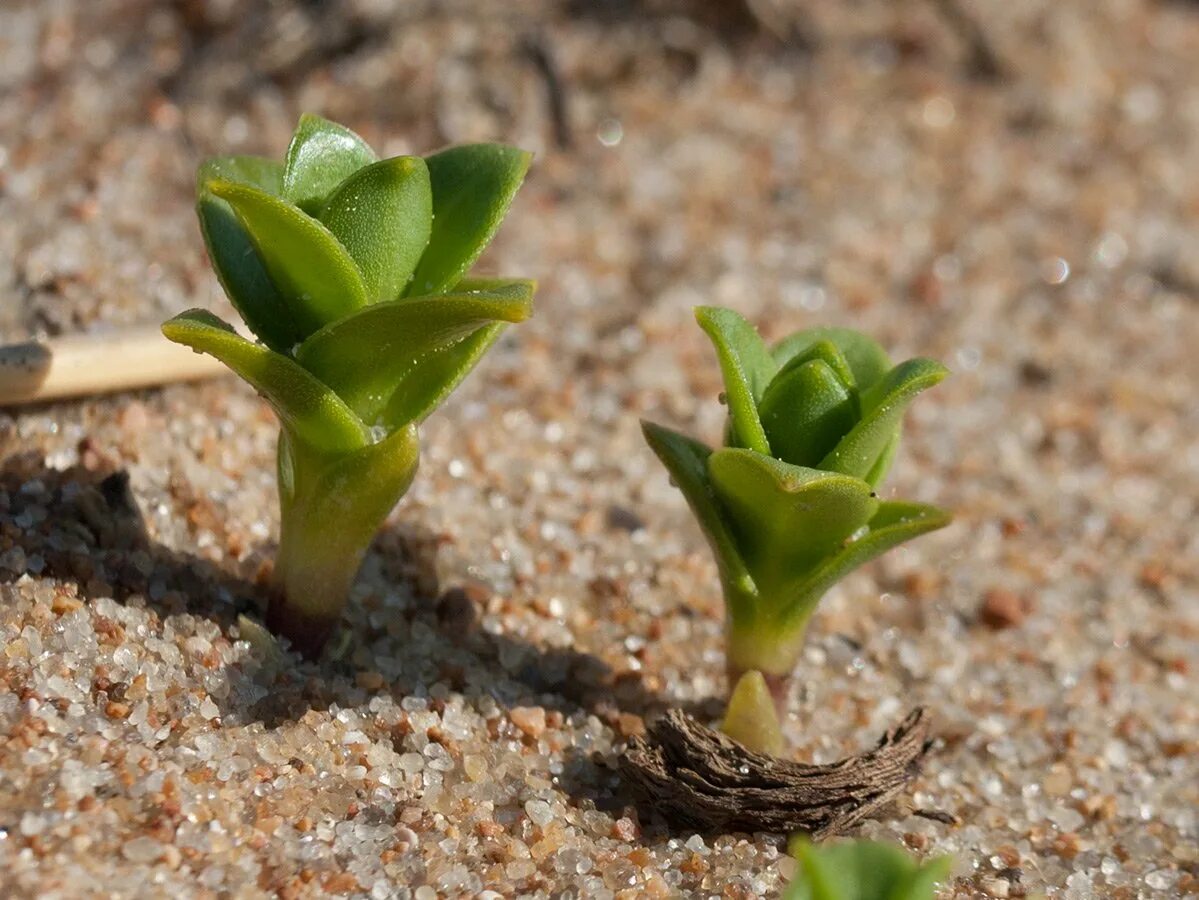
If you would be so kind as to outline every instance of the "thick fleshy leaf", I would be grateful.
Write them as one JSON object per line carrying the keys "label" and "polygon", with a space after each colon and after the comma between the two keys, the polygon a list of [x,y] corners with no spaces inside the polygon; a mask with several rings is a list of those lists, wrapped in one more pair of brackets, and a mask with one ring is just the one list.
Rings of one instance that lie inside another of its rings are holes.
{"label": "thick fleshy leaf", "polygon": [[428,246],[417,267],[408,291],[412,295],[438,294],[453,288],[483,251],[498,229],[530,165],[532,154],[512,147],[496,144],[473,144],[454,147],[426,157],[433,195],[433,222]]}
{"label": "thick fleshy leaf", "polygon": [[884,350],[873,340],[865,335],[850,329],[831,327],[818,327],[799,332],[783,340],[772,349],[772,356],[778,365],[784,366],[794,357],[800,354],[817,342],[827,340],[836,346],[844,356],[853,374],[858,390],[864,390],[879,381],[892,366]]}
{"label": "thick fleshy leaf", "polygon": [[850,388],[824,359],[812,359],[797,366],[789,367],[774,378],[766,390],[759,407],[759,417],[774,455],[796,466],[814,466],[830,452],[857,421],[857,393]]}
{"label": "thick fleshy leaf", "polygon": [[432,197],[428,171],[421,157],[395,157],[365,167],[352,174],[333,191],[319,215],[320,220],[347,250],[361,273],[369,303],[399,299],[428,243],[432,221]]}
{"label": "thick fleshy leaf", "polygon": [[819,464],[819,468],[863,478],[876,471],[879,461],[895,437],[908,403],[920,392],[940,382],[948,374],[948,370],[938,362],[927,359],[912,359],[893,367],[880,381],[861,392],[862,418]]}
{"label": "thick fleshy leaf", "polygon": [[230,205],[248,234],[273,284],[286,303],[297,332],[306,335],[366,304],[366,293],[360,273],[349,253],[325,226],[293,206],[257,188],[225,181],[212,181],[206,186],[210,192]]}
{"label": "thick fleshy leaf", "polygon": [[495,322],[519,322],[530,316],[535,283],[516,279],[487,291],[426,297],[412,297],[366,307],[327,326],[307,339],[296,352],[297,361],[335,391],[368,423],[375,423],[398,388],[429,355],[467,337],[478,329]]}
{"label": "thick fleshy leaf", "polygon": [[207,182],[219,179],[253,186],[270,193],[278,194],[282,183],[282,166],[275,161],[253,156],[235,156],[209,159],[199,168],[197,180],[197,215],[210,260],[224,291],[251,331],[272,349],[288,350],[299,338],[291,321],[286,305],[271,281],[246,231],[228,205],[207,190]]}
{"label": "thick fleshy leaf", "polygon": [[720,727],[722,732],[752,750],[774,756],[782,755],[784,741],[774,701],[763,674],[755,669],[744,673],[738,680],[730,696],[725,715]]}
{"label": "thick fleshy leaf", "polygon": [[785,900],[933,900],[936,884],[948,877],[950,858],[938,858],[922,864],[897,845],[866,841],[823,844],[817,848],[801,838],[791,843],[791,852],[800,862],[800,871],[785,893]]}
{"label": "thick fleshy leaf", "polygon": [[[481,328],[459,342],[432,351],[422,360],[422,364],[406,373],[397,384],[383,416],[385,427],[394,428],[408,422],[420,422],[438,407],[456,388],[507,328],[508,322],[498,322]],[[484,278],[465,278],[458,283],[455,294],[483,293],[502,289],[512,283],[512,279]]]}
{"label": "thick fleshy leaf", "polygon": [[427,354],[419,365],[406,372],[397,384],[382,415],[382,423],[390,429],[409,422],[420,422],[439,407],[478,363],[507,327],[508,323],[501,322],[483,326],[459,342],[435,349]]}
{"label": "thick fleshy leaf", "polygon": [[883,449],[878,459],[864,478],[873,488],[877,489],[884,479],[894,460],[901,442],[903,427],[901,422],[896,428],[890,440]]}
{"label": "thick fleshy leaf", "polygon": [[[726,602],[733,605],[751,602],[757,588],[748,571],[708,477],[708,461],[713,451],[704,444],[662,426],[642,420],[642,429],[648,444],[667,469],[673,482],[682,492],[714,552],[723,582],[734,590],[726,591]],[[754,610],[733,608],[729,611],[736,617],[752,617]]]}
{"label": "thick fleshy leaf", "polygon": [[737,445],[769,455],[772,449],[758,416],[757,405],[778,369],[756,329],[741,315],[731,310],[718,307],[696,307],[696,319],[715,347],[722,372],[734,439]]}
{"label": "thick fleshy leaf", "polygon": [[201,192],[209,181],[220,180],[252,186],[277,196],[282,194],[283,174],[283,165],[275,160],[258,156],[243,155],[209,158],[199,168],[197,174],[197,193]]}
{"label": "thick fleshy leaf", "polygon": [[284,198],[312,215],[318,212],[334,189],[353,173],[377,160],[376,155],[366,142],[351,130],[316,115],[305,113],[300,119],[287,152],[282,189]]}
{"label": "thick fleshy leaf", "polygon": [[793,465],[746,449],[728,448],[714,452],[708,459],[708,471],[713,490],[730,517],[738,544],[762,594],[774,596],[773,587],[791,581],[840,547],[844,540],[870,520],[879,505],[869,486],[858,478]]}
{"label": "thick fleshy leaf", "polygon": [[783,618],[784,622],[806,616],[828,589],[847,574],[901,543],[948,525],[953,517],[946,511],[927,504],[897,501],[884,501],[879,504],[865,531],[808,573],[797,578],[779,593],[786,596],[790,605]]}
{"label": "thick fleshy leaf", "polygon": [[274,408],[284,428],[298,441],[320,453],[344,453],[368,443],[368,436],[361,422],[336,394],[288,357],[246,340],[219,318],[203,310],[193,309],[174,317],[162,325],[163,334],[171,340],[216,357],[257,390]]}

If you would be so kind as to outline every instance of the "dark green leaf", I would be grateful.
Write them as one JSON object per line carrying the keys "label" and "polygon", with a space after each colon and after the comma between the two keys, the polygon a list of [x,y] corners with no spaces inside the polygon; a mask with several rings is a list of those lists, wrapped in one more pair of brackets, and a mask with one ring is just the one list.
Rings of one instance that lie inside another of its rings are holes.
{"label": "dark green leaf", "polygon": [[171,340],[216,357],[257,390],[274,408],[285,429],[303,444],[321,453],[343,453],[367,443],[367,433],[359,420],[335,393],[289,358],[242,338],[228,324],[204,310],[192,309],[177,316],[162,325],[163,334]]}
{"label": "dark green leaf", "polygon": [[207,190],[207,182],[219,179],[252,186],[270,193],[278,194],[282,181],[282,166],[277,162],[253,156],[211,158],[200,167],[197,180],[197,213],[210,260],[224,291],[246,324],[257,337],[273,349],[287,351],[299,338],[284,302],[266,272],[247,234],[230,207]]}
{"label": "dark green leaf", "polygon": [[282,298],[267,274],[248,235],[228,204],[204,190],[197,200],[197,215],[210,260],[224,291],[250,330],[270,348],[285,352],[299,339]]}
{"label": "dark green leaf", "polygon": [[316,214],[336,187],[356,171],[376,161],[376,155],[363,139],[345,127],[312,114],[303,114],[300,119],[287,153],[282,189],[287,200],[312,215]]}
{"label": "dark green leaf", "polygon": [[715,452],[708,458],[708,473],[714,492],[727,512],[738,544],[763,596],[774,594],[772,588],[796,578],[841,546],[844,540],[869,521],[879,505],[867,483],[853,477],[796,466],[749,450],[729,447]]}
{"label": "dark green leaf", "polygon": [[890,369],[891,364],[885,351],[872,339],[854,330],[834,327],[818,327],[799,332],[785,339],[775,346],[771,354],[778,365],[784,366],[792,359],[819,341],[829,341],[840,350],[854,375],[856,385],[860,390],[864,390],[877,382]]}
{"label": "dark green leaf", "polygon": [[879,504],[865,531],[852,539],[840,550],[822,562],[808,574],[800,576],[780,593],[790,598],[785,619],[800,618],[806,616],[827,590],[847,574],[901,543],[946,526],[952,520],[949,513],[932,505],[897,501],[884,501]]}
{"label": "dark green leaf", "polygon": [[360,273],[349,253],[324,225],[289,204],[253,187],[222,181],[212,181],[207,186],[210,192],[230,205],[248,234],[273,284],[286,303],[297,332],[306,335],[366,304],[366,294]]}
{"label": "dark green leaf", "polygon": [[736,444],[769,456],[772,450],[759,418],[757,406],[777,368],[758,333],[742,316],[731,310],[718,307],[696,307],[695,317],[715,347],[723,376],[732,429]]}
{"label": "dark green leaf", "polygon": [[855,394],[824,359],[812,359],[797,366],[790,366],[772,380],[760,403],[759,416],[774,455],[797,466],[816,466],[854,425],[857,419],[857,404]]}
{"label": "dark green leaf", "polygon": [[880,459],[895,437],[908,403],[920,392],[938,383],[948,374],[948,370],[938,362],[926,359],[913,359],[900,364],[892,369],[879,381],[861,392],[862,419],[819,464],[820,468],[862,477],[877,471]]}
{"label": "dark green leaf", "polygon": [[[396,390],[414,376],[420,384],[424,380],[413,371],[423,365],[430,354],[462,340],[489,323],[523,321],[531,313],[534,282],[513,280],[487,291],[426,297],[413,297],[369,306],[326,327],[305,340],[295,355],[299,363],[335,390],[367,423],[375,423],[391,400]],[[424,384],[425,397],[439,393],[434,387]]]}
{"label": "dark green leaf", "polygon": [[416,269],[408,292],[413,295],[438,294],[453,288],[479,256],[494,236],[524,178],[532,158],[529,152],[498,144],[475,144],[454,147],[426,157],[432,188],[434,218],[428,246]]}
{"label": "dark green leaf", "polygon": [[370,303],[397,299],[407,284],[428,242],[432,220],[432,198],[428,171],[421,157],[395,157],[365,167],[352,174],[333,191],[318,218],[346,249],[359,268]]}
{"label": "dark green leaf", "polygon": [[726,592],[726,602],[734,606],[730,611],[737,617],[752,617],[753,609],[736,609],[736,604],[749,602],[756,593],[756,586],[746,567],[736,542],[726,523],[724,515],[708,477],[708,461],[713,451],[704,444],[659,425],[642,420],[642,429],[648,444],[669,471],[672,481],[682,492],[714,552],[723,582],[734,589]]}

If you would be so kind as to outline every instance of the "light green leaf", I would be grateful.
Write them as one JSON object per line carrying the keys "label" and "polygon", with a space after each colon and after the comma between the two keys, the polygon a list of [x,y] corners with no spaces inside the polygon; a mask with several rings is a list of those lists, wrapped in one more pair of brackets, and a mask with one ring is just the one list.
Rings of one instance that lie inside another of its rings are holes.
{"label": "light green leaf", "polygon": [[376,155],[366,142],[351,130],[316,115],[306,113],[301,116],[287,153],[282,188],[284,198],[313,216],[318,212],[334,189],[353,173],[377,160]]}
{"label": "light green leaf", "polygon": [[791,842],[790,853],[800,861],[800,871],[785,893],[785,900],[933,900],[936,883],[945,879],[949,873],[949,857],[937,858],[922,864],[897,845],[862,840],[832,843],[814,846],[806,840],[797,838]]}
{"label": "light green leaf", "polygon": [[251,186],[277,196],[281,195],[283,179],[283,167],[281,163],[264,157],[243,155],[209,158],[198,168],[196,184],[197,193],[202,192],[209,181],[220,180]]}
{"label": "light green leaf", "polygon": [[385,426],[391,428],[410,422],[420,422],[439,407],[478,363],[507,327],[508,323],[502,322],[483,326],[459,342],[431,350],[422,360],[421,364],[408,371],[397,384],[381,417]]}
{"label": "light green leaf", "polygon": [[428,171],[421,157],[395,157],[365,167],[352,174],[333,191],[320,214],[320,220],[347,250],[361,273],[369,303],[399,299],[428,243],[432,220],[432,198]]}
{"label": "light green leaf", "polygon": [[162,325],[163,334],[171,340],[216,357],[257,390],[273,407],[285,429],[303,444],[320,453],[343,453],[362,446],[369,440],[366,431],[359,420],[335,393],[289,358],[242,338],[226,322],[203,310],[193,309],[180,314]]}
{"label": "light green leaf", "polygon": [[231,156],[209,159],[200,166],[197,177],[197,213],[210,260],[224,291],[246,324],[257,337],[273,349],[286,350],[299,340],[285,305],[266,272],[246,232],[228,205],[210,193],[205,186],[212,180],[224,180],[251,186],[273,194],[281,192],[283,166],[272,160],[254,156]]}
{"label": "light green leaf", "polygon": [[862,419],[854,427],[820,463],[819,468],[862,477],[876,472],[880,459],[894,438],[908,403],[920,392],[940,382],[948,374],[948,370],[938,362],[927,359],[913,359],[897,365],[880,380],[861,392]]}
{"label": "light green leaf", "polygon": [[774,378],[766,390],[759,407],[759,416],[774,455],[797,466],[814,466],[828,454],[857,421],[857,393],[845,384],[827,361],[817,358],[789,367]]}
{"label": "light green leaf", "polygon": [[867,523],[879,505],[867,484],[857,478],[793,465],[746,449],[728,448],[714,452],[707,461],[711,485],[731,520],[738,544],[763,596],[776,596],[773,587],[795,579],[829,554],[836,551],[847,537]]}
{"label": "light green leaf", "polygon": [[894,460],[901,442],[903,428],[901,423],[895,430],[891,438],[884,448],[874,465],[864,478],[873,488],[877,489],[884,479]]}
{"label": "light green leaf", "polygon": [[273,284],[286,303],[297,331],[304,336],[366,304],[366,293],[359,270],[346,250],[324,225],[287,203],[257,188],[225,181],[212,181],[206,186],[210,192],[230,205],[248,234]]}
{"label": "light green leaf", "polygon": [[390,402],[394,393],[422,366],[429,355],[463,339],[482,327],[495,322],[519,322],[530,316],[535,283],[517,279],[487,291],[426,297],[412,297],[366,307],[331,324],[309,337],[296,352],[298,362],[337,392],[364,421],[373,424]]}
{"label": "light green leaf", "polygon": [[426,157],[432,188],[434,218],[428,246],[417,267],[408,291],[412,295],[438,294],[453,288],[479,256],[496,233],[530,165],[532,154],[515,148],[497,144],[473,144],[454,147]]}
{"label": "light green leaf", "polygon": [[[708,476],[708,462],[713,450],[704,444],[662,426],[643,420],[642,429],[648,444],[669,471],[672,481],[682,492],[714,552],[723,582],[734,589],[726,592],[726,604],[749,603],[756,592],[756,586],[746,567],[736,541],[726,523],[724,514]],[[753,609],[731,609],[732,614],[740,618],[752,617]]]}
{"label": "light green leaf", "polygon": [[757,405],[778,369],[756,330],[740,314],[728,309],[717,307],[696,307],[695,318],[715,346],[724,381],[725,393],[736,444],[769,456],[772,450],[758,415]]}
{"label": "light green leaf", "polygon": [[854,330],[834,327],[817,327],[793,334],[776,345],[771,353],[778,366],[785,366],[794,357],[800,354],[819,341],[829,341],[840,350],[854,375],[855,384],[860,390],[864,390],[877,382],[892,366],[884,350],[872,339]]}
{"label": "light green leaf", "polygon": [[927,504],[897,501],[884,501],[879,504],[865,531],[845,544],[843,548],[823,561],[813,570],[796,578],[792,583],[780,590],[779,595],[792,598],[783,620],[788,621],[806,616],[828,589],[847,574],[901,543],[948,525],[953,517],[946,511]]}

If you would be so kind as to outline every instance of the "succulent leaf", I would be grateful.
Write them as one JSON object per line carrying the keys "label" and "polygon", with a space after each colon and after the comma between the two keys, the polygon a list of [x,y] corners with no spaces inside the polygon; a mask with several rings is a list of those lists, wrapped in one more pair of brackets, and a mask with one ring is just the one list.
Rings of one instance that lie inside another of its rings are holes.
{"label": "succulent leaf", "polygon": [[282,164],[269,158],[249,155],[236,155],[208,159],[199,168],[197,174],[197,193],[202,192],[209,181],[222,180],[254,187],[276,196],[281,196],[284,172]]}
{"label": "succulent leaf", "polygon": [[834,553],[851,534],[870,521],[879,505],[868,484],[856,478],[795,465],[745,449],[728,448],[714,451],[708,460],[708,472],[714,490],[733,524],[738,543],[759,588],[766,594],[798,571],[805,571],[829,554]]}
{"label": "succulent leaf", "polygon": [[950,863],[949,857],[937,858],[923,864],[911,857],[900,846],[870,841],[855,841],[827,844],[816,847],[801,838],[791,842],[791,853],[800,861],[800,871],[785,893],[785,900],[933,900],[936,884],[948,878]]}
{"label": "succulent leaf", "polygon": [[716,350],[725,385],[725,392],[735,444],[769,456],[771,448],[758,414],[757,405],[778,369],[756,329],[738,313],[728,309],[716,307],[697,307],[694,314],[700,326],[710,338]]}
{"label": "succulent leaf", "polygon": [[909,402],[920,392],[940,382],[949,371],[937,361],[919,358],[906,361],[894,367],[877,382],[864,389],[861,394],[862,418],[819,464],[819,468],[848,474],[863,478],[875,471],[901,423],[903,414]]}
{"label": "succulent leaf", "polygon": [[334,190],[321,211],[319,219],[346,249],[360,271],[369,303],[394,300],[400,297],[428,243],[432,220],[432,195],[427,167],[420,157],[401,156],[371,164],[353,173]]}
{"label": "succulent leaf", "polygon": [[415,271],[407,293],[414,295],[429,295],[443,293],[453,288],[482,253],[498,229],[531,163],[532,154],[513,147],[496,144],[474,144],[453,147],[425,158],[431,182],[433,213],[432,229],[427,248]]}
{"label": "succulent leaf", "polygon": [[[742,603],[756,593],[756,586],[746,567],[737,543],[726,522],[724,512],[709,480],[708,465],[712,450],[704,444],[659,425],[642,420],[642,429],[648,444],[668,470],[674,483],[682,492],[714,552],[723,582],[736,590],[726,593],[726,602],[732,604]],[[733,615],[752,616],[753,609],[732,609]]]}
{"label": "succulent leaf", "polygon": [[294,206],[254,187],[220,180],[207,183],[207,190],[230,205],[248,234],[272,282],[286,302],[297,331],[304,336],[366,304],[366,293],[360,273],[349,253],[326,227]]}
{"label": "succulent leaf", "polygon": [[878,504],[877,510],[869,521],[866,532],[850,540],[837,552],[821,561],[817,566],[799,575],[782,589],[782,595],[792,599],[782,615],[782,621],[789,622],[806,616],[829,588],[852,571],[899,544],[948,525],[952,516],[944,510],[930,505],[899,501],[883,501]]}
{"label": "succulent leaf", "polygon": [[763,395],[759,409],[759,416],[774,455],[795,465],[814,466],[829,453],[857,421],[857,392],[849,387],[826,360],[815,358],[787,368],[772,380]]}
{"label": "succulent leaf", "polygon": [[333,190],[353,173],[377,160],[375,153],[365,141],[350,129],[316,115],[306,113],[301,116],[286,155],[285,169],[282,186],[282,195],[289,202],[314,215],[320,210]]}
{"label": "succulent leaf", "polygon": [[[507,328],[508,322],[497,322],[480,328],[460,342],[436,349],[422,359],[421,365],[409,371],[398,384],[383,415],[384,424],[390,429],[409,422],[420,422],[439,406],[477,364],[485,353]],[[505,288],[513,282],[509,279],[464,278],[457,284],[455,293],[484,293]]]}
{"label": "succulent leaf", "polygon": [[[285,352],[301,338],[284,299],[279,293],[266,270],[246,230],[228,204],[211,193],[204,185],[215,177],[237,178],[242,176],[240,169],[252,169],[243,183],[253,185],[249,178],[253,177],[263,191],[277,176],[281,179],[281,168],[269,161],[250,157],[213,159],[200,168],[201,183],[197,196],[197,213],[210,260],[223,289],[250,330],[272,349]],[[242,166],[243,161],[254,160],[253,166]],[[273,176],[269,165],[275,165]]]}
{"label": "succulent leaf", "polygon": [[496,322],[520,322],[531,313],[534,282],[516,279],[487,291],[426,297],[412,297],[371,305],[334,322],[309,337],[296,352],[297,361],[340,395],[366,423],[374,423],[396,393],[411,378],[422,379],[414,370],[422,366],[427,355],[462,340],[481,327]]}
{"label": "succulent leaf", "polygon": [[381,416],[383,425],[390,429],[411,422],[421,422],[445,400],[478,363],[486,352],[507,328],[507,321],[482,326],[461,341],[434,349],[422,358],[420,365],[407,372],[397,383],[389,401]]}
{"label": "succulent leaf", "polygon": [[318,452],[333,454],[356,450],[368,442],[367,433],[360,421],[335,393],[288,357],[246,340],[219,318],[203,310],[192,309],[177,316],[162,325],[163,334],[171,340],[216,357],[251,385],[271,404],[285,428],[296,440]]}
{"label": "succulent leaf", "polygon": [[778,366],[786,366],[789,361],[820,341],[828,341],[835,345],[843,355],[853,373],[855,382],[859,390],[864,390],[880,380],[891,367],[890,359],[885,352],[874,340],[863,334],[849,329],[834,327],[818,327],[798,332],[778,343],[771,352]]}

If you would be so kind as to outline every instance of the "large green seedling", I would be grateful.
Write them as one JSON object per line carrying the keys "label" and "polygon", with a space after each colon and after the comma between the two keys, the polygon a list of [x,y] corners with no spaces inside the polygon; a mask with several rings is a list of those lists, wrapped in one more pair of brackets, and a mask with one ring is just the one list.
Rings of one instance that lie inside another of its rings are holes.
{"label": "large green seedling", "polygon": [[219,318],[202,310],[189,310],[162,325],[166,337],[218,358],[256,389],[271,405],[282,423],[277,456],[282,529],[267,624],[311,656],[319,652],[336,623],[369,542],[414,477],[419,460],[417,425],[451,393],[508,325],[530,316],[535,284],[529,280],[468,278],[467,272],[494,235],[526,173],[531,155],[515,148],[491,144],[459,146],[426,157],[404,156],[380,160],[359,135],[317,116],[303,115],[283,163],[247,156],[210,159],[199,169],[197,210],[210,259],[229,298],[258,342],[244,339]]}
{"label": "large green seedling", "polygon": [[695,316],[715,347],[723,375],[729,415],[724,447],[717,450],[654,423],[642,423],[646,438],[689,503],[716,556],[725,599],[728,670],[734,686],[747,673],[760,672],[766,687],[756,677],[734,691],[725,730],[754,749],[777,753],[779,734],[775,713],[800,652],[807,623],[820,598],[839,578],[898,544],[948,524],[949,513],[929,505],[881,499],[875,494],[899,447],[902,415],[914,395],[944,379],[948,370],[933,360],[913,359],[894,366],[876,342],[850,329],[818,328],[797,333],[770,349],[743,316],[725,308],[699,307]]}

